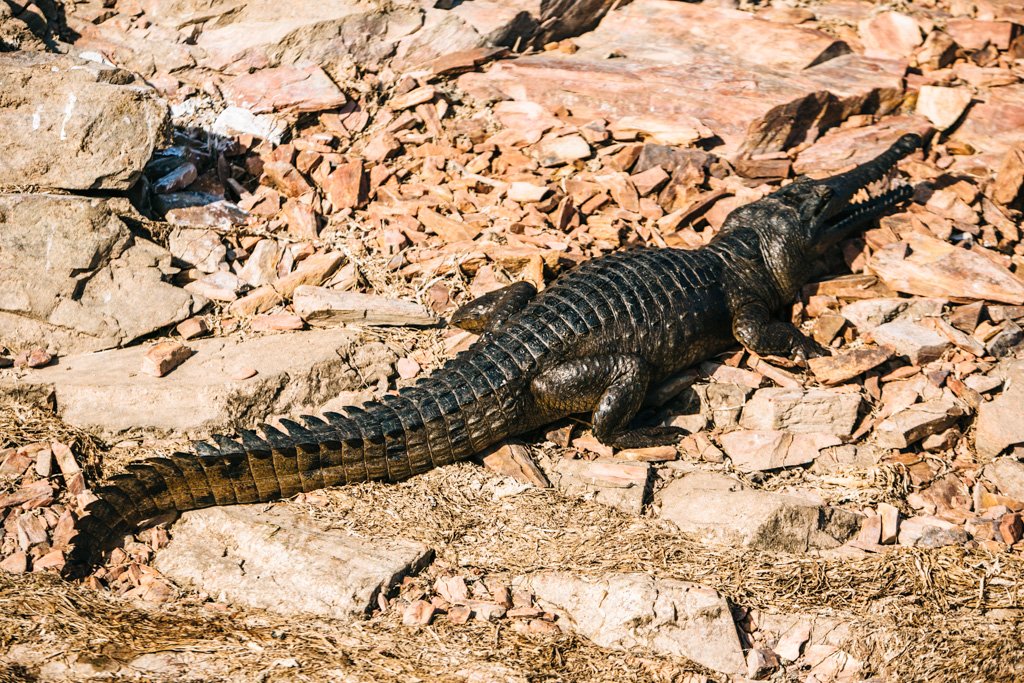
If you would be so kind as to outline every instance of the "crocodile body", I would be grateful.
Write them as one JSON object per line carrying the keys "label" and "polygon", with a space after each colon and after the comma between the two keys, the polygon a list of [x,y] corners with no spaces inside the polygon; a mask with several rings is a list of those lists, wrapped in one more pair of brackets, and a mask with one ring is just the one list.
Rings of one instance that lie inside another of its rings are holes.
{"label": "crocodile body", "polygon": [[457,311],[452,322],[483,334],[473,346],[412,387],[344,413],[282,422],[286,432],[264,425],[260,432],[243,430],[237,440],[220,436],[195,446],[195,453],[143,460],[100,487],[79,524],[83,546],[95,547],[166,513],[219,505],[264,502],[324,487],[373,480],[396,481],[467,458],[502,440],[576,413],[591,412],[595,435],[603,442],[622,446],[672,442],[679,437],[678,429],[629,427],[650,385],[739,342],[756,353],[806,357],[823,351],[789,324],[771,319],[799,292],[815,255],[910,194],[906,186],[859,204],[849,203],[855,192],[880,179],[903,157],[921,145],[917,136],[905,136],[886,153],[851,172],[820,181],[799,180],[757,202],[735,209],[717,236],[700,250],[637,248],[585,262],[538,295],[529,284],[519,283],[485,296]]}

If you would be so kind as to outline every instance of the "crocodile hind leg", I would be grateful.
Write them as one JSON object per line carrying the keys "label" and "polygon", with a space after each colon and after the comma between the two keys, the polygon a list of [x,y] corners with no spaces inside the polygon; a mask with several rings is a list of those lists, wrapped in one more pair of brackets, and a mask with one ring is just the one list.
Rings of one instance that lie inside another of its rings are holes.
{"label": "crocodile hind leg", "polygon": [[537,294],[536,286],[528,282],[517,282],[503,288],[487,293],[460,307],[452,314],[449,323],[457,327],[478,334],[495,330],[502,326],[510,317],[524,308]]}
{"label": "crocodile hind leg", "polygon": [[815,341],[802,333],[792,324],[772,319],[768,307],[759,302],[752,302],[739,307],[734,315],[732,328],[734,337],[747,349],[759,355],[787,356],[802,361],[810,358],[828,355],[827,351]]}
{"label": "crocodile hind leg", "polygon": [[620,354],[590,356],[568,361],[544,371],[532,380],[531,389],[539,408],[554,414],[567,414],[592,411],[592,426],[595,437],[604,444],[625,448],[675,444],[685,431],[674,427],[646,427],[629,429],[629,424],[640,409],[649,386],[651,374],[649,365],[639,356]]}

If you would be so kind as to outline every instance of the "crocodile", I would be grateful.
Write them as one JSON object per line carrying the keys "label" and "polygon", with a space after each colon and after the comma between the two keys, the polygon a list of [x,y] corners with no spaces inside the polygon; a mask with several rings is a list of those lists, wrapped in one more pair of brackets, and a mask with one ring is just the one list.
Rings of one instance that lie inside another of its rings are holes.
{"label": "crocodile", "polygon": [[144,459],[97,488],[79,523],[78,557],[96,561],[98,548],[158,518],[208,506],[266,502],[325,487],[373,480],[395,482],[472,456],[501,441],[573,414],[590,412],[593,433],[600,442],[623,448],[677,442],[683,431],[665,426],[631,426],[651,385],[739,343],[753,353],[804,359],[827,352],[793,325],[775,318],[804,285],[819,254],[909,197],[913,190],[905,183],[871,194],[871,186],[885,184],[899,160],[923,145],[919,135],[906,134],[876,158],[842,174],[816,180],[801,177],[761,199],[731,211],[717,235],[700,249],[634,248],[584,262],[538,294],[533,285],[520,282],[478,298],[455,311],[449,322],[481,335],[473,345],[412,386],[342,413],[280,421],[281,429],[269,425],[192,444],[194,452]]}

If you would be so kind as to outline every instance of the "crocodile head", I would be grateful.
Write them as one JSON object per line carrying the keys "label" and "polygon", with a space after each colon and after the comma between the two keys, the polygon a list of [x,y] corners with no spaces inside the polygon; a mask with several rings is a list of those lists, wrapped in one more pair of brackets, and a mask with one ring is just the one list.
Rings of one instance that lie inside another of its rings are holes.
{"label": "crocodile head", "polygon": [[[922,146],[921,137],[915,134],[905,134],[885,152],[876,158],[845,173],[818,180],[799,179],[772,194],[770,198],[793,209],[799,217],[799,234],[786,236],[800,242],[801,251],[807,256],[818,254],[838,242],[864,223],[877,217],[893,206],[909,198],[912,194],[911,186],[905,184],[886,188],[881,193],[872,194],[872,186],[880,183],[890,175],[899,160]],[[864,199],[854,200],[859,193],[864,195]]]}

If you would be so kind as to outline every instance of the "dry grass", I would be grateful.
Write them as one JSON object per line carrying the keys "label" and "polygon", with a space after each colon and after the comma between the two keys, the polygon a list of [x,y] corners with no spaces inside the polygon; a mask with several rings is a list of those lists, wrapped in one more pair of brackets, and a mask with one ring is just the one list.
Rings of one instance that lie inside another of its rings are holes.
{"label": "dry grass", "polygon": [[[401,537],[423,541],[437,550],[437,559],[417,582],[447,573],[511,576],[553,568],[594,575],[628,570],[698,582],[717,588],[737,604],[770,612],[819,614],[857,624],[849,650],[866,661],[868,671],[903,680],[1007,680],[1022,673],[1014,670],[1024,618],[1021,613],[1024,561],[1018,555],[996,555],[957,548],[899,550],[852,560],[711,547],[687,538],[655,519],[633,518],[589,501],[568,499],[552,491],[510,489],[507,482],[468,463],[438,470],[398,485],[368,484],[325,492],[318,502],[287,502],[336,527],[365,537]],[[106,670],[116,678],[141,677],[148,680],[187,680],[201,670],[201,680],[463,680],[475,670],[478,680],[596,681],[602,680],[679,681],[686,664],[668,658],[604,650],[573,636],[524,636],[511,630],[506,623],[454,626],[442,617],[428,628],[404,628],[396,609],[353,624],[315,618],[297,620],[250,609],[218,609],[191,592],[163,607],[145,607],[48,576],[0,576],[0,648],[12,649],[0,680],[29,680],[73,660],[72,678]],[[5,408],[3,440],[12,445],[44,438],[77,439],[98,449],[99,442],[36,411]]]}
{"label": "dry grass", "polygon": [[[29,671],[49,659],[71,654],[78,662],[70,677],[104,670],[129,678],[133,669],[149,680],[321,680],[366,681],[466,680],[466,674],[476,670],[481,680],[539,680],[626,680],[647,681],[670,680],[670,672],[679,668],[672,660],[603,650],[572,636],[533,638],[520,635],[503,625],[475,623],[454,627],[442,619],[420,630],[403,627],[395,611],[362,622],[344,623],[314,618],[299,620],[247,609],[218,613],[203,608],[199,600],[187,599],[162,609],[142,609],[103,593],[69,585],[53,577],[0,575],[0,647],[6,649],[17,643],[14,653],[31,664],[22,668],[0,662],[0,680],[34,680]],[[25,652],[35,652],[39,659],[33,662]]]}

